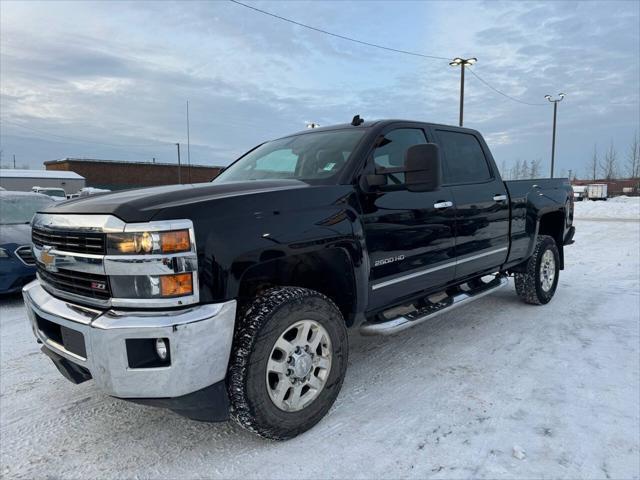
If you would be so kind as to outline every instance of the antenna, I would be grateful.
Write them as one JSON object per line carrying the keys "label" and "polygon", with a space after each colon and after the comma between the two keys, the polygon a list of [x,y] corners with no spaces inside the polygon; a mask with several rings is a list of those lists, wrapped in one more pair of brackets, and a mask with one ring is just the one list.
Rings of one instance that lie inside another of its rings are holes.
{"label": "antenna", "polygon": [[364,123],[364,119],[361,118],[359,114],[354,116],[351,122],[351,125],[356,126],[358,126]]}

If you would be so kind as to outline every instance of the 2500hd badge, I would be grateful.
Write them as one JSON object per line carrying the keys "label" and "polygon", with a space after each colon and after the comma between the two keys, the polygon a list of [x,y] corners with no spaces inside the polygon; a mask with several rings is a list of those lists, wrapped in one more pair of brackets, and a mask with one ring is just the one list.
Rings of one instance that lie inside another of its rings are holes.
{"label": "2500hd badge", "polygon": [[374,261],[374,266],[377,267],[383,265],[389,264],[397,261],[401,261],[405,259],[405,255],[398,255],[396,256],[382,259]]}
{"label": "2500hd badge", "polygon": [[254,433],[273,439],[287,439],[306,431],[322,419],[340,392],[347,365],[347,328],[358,329],[364,335],[391,335],[495,291],[513,277],[517,294],[527,303],[542,305],[553,299],[564,264],[564,247],[573,242],[573,195],[567,179],[503,181],[482,135],[471,129],[402,120],[364,122],[358,116],[349,124],[309,130],[263,143],[235,161],[210,183],[166,186],[98,195],[59,203],[36,214],[32,223],[33,252],[38,264],[38,279],[23,289],[32,329],[43,350],[66,378],[77,384],[92,379],[107,395],[166,408],[196,420],[223,421],[230,417]]}

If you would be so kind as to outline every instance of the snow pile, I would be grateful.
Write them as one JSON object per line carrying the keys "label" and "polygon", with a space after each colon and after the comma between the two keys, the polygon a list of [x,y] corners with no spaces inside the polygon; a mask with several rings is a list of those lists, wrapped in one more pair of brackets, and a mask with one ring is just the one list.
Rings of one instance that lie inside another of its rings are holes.
{"label": "snow pile", "polygon": [[575,203],[575,218],[580,219],[613,219],[640,220],[640,197],[634,197],[620,196],[611,198],[606,201],[594,201],[586,200]]}

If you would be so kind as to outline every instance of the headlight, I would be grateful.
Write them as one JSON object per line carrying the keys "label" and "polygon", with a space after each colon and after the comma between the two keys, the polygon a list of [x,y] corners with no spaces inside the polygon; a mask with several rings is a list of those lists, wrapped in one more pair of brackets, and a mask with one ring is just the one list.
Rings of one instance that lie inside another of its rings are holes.
{"label": "headlight", "polygon": [[0,248],[0,258],[9,258],[9,254],[8,253],[4,248]]}
{"label": "headlight", "polygon": [[188,229],[180,230],[160,232],[111,233],[107,237],[107,253],[116,255],[123,254],[161,254],[186,252],[191,250],[191,243]]}

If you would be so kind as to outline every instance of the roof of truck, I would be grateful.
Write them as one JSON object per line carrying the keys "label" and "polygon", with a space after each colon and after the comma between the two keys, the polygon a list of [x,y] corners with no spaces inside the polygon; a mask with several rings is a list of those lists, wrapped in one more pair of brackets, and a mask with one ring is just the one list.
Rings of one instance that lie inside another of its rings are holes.
{"label": "roof of truck", "polygon": [[284,137],[294,136],[314,132],[330,131],[335,130],[348,129],[369,128],[375,126],[384,126],[396,123],[415,123],[438,127],[443,127],[460,129],[472,131],[475,130],[469,128],[430,122],[419,120],[397,119],[378,119],[376,120],[364,120],[361,124],[356,126],[351,123],[336,124],[323,127],[308,128],[285,136]]}

